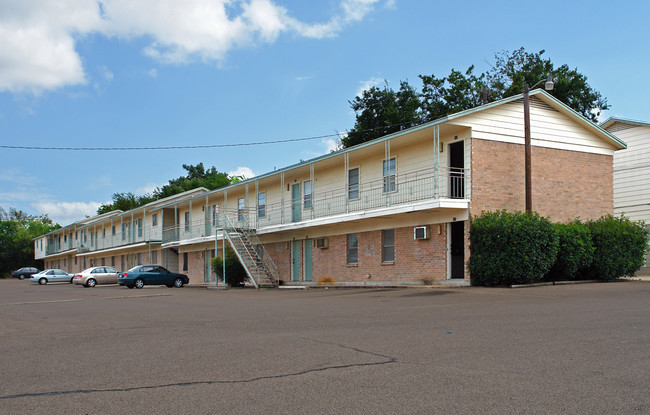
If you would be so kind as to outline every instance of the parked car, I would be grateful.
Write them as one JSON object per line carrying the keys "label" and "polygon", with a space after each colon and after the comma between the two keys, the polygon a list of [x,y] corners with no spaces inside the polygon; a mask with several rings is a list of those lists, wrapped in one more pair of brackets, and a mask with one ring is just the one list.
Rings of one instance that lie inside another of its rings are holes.
{"label": "parked car", "polygon": [[11,275],[12,277],[17,278],[21,280],[28,278],[35,274],[39,272],[38,268],[32,267],[24,267],[12,272]]}
{"label": "parked car", "polygon": [[111,267],[100,266],[89,268],[74,276],[73,283],[87,287],[93,287],[97,284],[116,284],[119,272],[115,269]]}
{"label": "parked car", "polygon": [[143,288],[144,285],[165,285],[168,287],[181,287],[185,284],[189,284],[189,278],[185,275],[171,272],[161,266],[155,265],[141,265],[133,268],[124,273],[120,273],[117,281],[120,286],[126,286],[129,288]]}
{"label": "parked car", "polygon": [[29,281],[43,285],[47,284],[49,282],[67,282],[72,283],[73,281],[74,274],[70,274],[62,270],[58,269],[47,269],[33,275],[29,279]]}

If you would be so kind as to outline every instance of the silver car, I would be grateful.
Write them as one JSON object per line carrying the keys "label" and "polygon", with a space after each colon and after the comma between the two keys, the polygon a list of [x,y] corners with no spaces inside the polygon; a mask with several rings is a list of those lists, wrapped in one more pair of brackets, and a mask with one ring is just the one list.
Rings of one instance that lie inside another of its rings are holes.
{"label": "silver car", "polygon": [[98,266],[89,268],[74,276],[73,282],[76,284],[82,285],[86,287],[93,287],[98,284],[117,284],[118,272],[116,269],[106,266]]}
{"label": "silver car", "polygon": [[47,269],[33,275],[29,279],[29,281],[43,285],[47,284],[49,282],[67,282],[72,283],[74,275],[59,269]]}

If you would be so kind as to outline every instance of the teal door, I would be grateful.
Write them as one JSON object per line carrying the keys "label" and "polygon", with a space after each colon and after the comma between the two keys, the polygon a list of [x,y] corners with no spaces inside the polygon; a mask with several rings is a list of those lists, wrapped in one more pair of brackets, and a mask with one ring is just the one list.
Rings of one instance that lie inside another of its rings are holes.
{"label": "teal door", "polygon": [[312,239],[306,239],[304,242],[304,274],[305,272],[304,279],[306,281],[312,281]]}
{"label": "teal door", "polygon": [[299,281],[300,270],[299,263],[300,245],[300,241],[295,241],[295,239],[292,243],[292,253],[291,257],[292,263],[292,281]]}
{"label": "teal door", "polygon": [[301,222],[301,194],[300,183],[292,184],[292,222]]}
{"label": "teal door", "polygon": [[210,263],[210,250],[205,250],[204,259],[205,257],[204,277],[204,282],[210,282],[210,274],[211,270]]}

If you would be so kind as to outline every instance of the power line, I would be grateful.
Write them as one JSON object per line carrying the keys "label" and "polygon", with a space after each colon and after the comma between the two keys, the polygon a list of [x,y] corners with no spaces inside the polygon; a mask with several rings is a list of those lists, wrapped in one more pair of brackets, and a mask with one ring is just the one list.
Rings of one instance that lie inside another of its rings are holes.
{"label": "power line", "polygon": [[[137,151],[160,150],[204,149],[251,146],[285,143],[305,141],[334,137],[341,138],[341,134],[331,134],[291,139],[260,141],[245,143],[219,144],[197,145],[175,146],[159,146],[137,147],[57,147],[35,146],[0,145],[0,148],[22,150],[43,150],[66,151]],[[401,131],[403,126],[411,123],[400,123],[396,124],[383,126],[370,129],[354,131],[356,133],[361,133],[384,129],[389,129],[395,127],[399,127]]]}

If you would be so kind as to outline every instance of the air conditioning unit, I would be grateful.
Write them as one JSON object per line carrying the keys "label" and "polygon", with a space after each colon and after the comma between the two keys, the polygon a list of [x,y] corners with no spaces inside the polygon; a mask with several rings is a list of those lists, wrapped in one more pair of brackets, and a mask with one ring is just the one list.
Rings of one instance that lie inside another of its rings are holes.
{"label": "air conditioning unit", "polygon": [[316,241],[316,247],[321,249],[325,249],[328,248],[328,238],[317,238]]}
{"label": "air conditioning unit", "polygon": [[429,228],[426,226],[421,226],[419,227],[415,227],[414,230],[414,239],[417,240],[422,240],[429,239]]}

